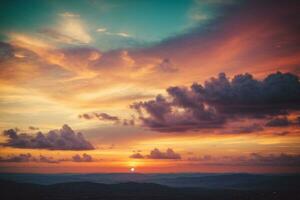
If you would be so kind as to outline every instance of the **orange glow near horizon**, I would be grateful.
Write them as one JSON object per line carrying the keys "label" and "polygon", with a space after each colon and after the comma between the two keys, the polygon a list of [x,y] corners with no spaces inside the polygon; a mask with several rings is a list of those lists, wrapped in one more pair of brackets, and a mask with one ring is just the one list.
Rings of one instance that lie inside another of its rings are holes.
{"label": "orange glow near horizon", "polygon": [[[90,0],[75,4],[52,2],[37,3],[37,7],[19,10],[23,6],[2,5],[8,9],[0,8],[5,19],[0,24],[0,172],[33,173],[165,173],[198,172],[239,172],[272,173],[299,172],[300,148],[300,111],[299,107],[300,75],[300,41],[297,23],[292,20],[300,14],[296,7],[283,2],[270,5],[249,2],[191,1],[185,5],[169,4],[174,12],[166,14],[165,7],[158,5],[146,15],[137,13],[137,20],[132,13],[145,8],[141,2],[141,8],[128,13],[132,4],[117,1],[113,3],[103,0],[96,6]],[[161,13],[162,21],[157,22],[157,13]],[[30,16],[23,21],[19,16]]]}

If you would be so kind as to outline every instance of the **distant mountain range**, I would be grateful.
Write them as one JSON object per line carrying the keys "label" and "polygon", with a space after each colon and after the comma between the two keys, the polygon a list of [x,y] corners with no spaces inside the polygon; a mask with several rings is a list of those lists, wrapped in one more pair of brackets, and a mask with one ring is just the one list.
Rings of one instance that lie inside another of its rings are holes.
{"label": "distant mountain range", "polygon": [[144,183],[153,183],[173,187],[198,187],[212,189],[259,190],[270,190],[274,189],[279,190],[297,190],[300,186],[300,174],[215,174],[189,173],[167,174],[150,174],[128,173],[114,173],[110,174],[0,174],[0,179],[10,181],[39,184],[46,185],[69,182],[87,182],[109,184],[113,184],[129,182]]}
{"label": "distant mountain range", "polygon": [[208,189],[192,187],[191,188],[185,187],[177,188],[151,183],[136,183],[132,182],[115,184],[106,184],[86,182],[78,182],[60,183],[49,185],[43,185],[28,183],[18,183],[10,181],[4,181],[0,181],[1,195],[2,200],[63,200],[77,200],[81,199],[90,200],[165,200],[227,200],[272,200],[277,200],[300,199],[300,190],[243,190],[221,189]]}

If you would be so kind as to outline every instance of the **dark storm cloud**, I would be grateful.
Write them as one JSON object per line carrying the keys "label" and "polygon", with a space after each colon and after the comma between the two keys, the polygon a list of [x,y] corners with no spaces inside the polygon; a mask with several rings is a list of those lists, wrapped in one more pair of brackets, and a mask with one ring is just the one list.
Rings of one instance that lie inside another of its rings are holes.
{"label": "dark storm cloud", "polygon": [[230,81],[223,72],[216,78],[212,78],[204,83],[204,86],[197,84],[192,85],[192,90],[205,102],[216,107],[221,112],[233,112],[243,114],[255,113],[259,115],[284,113],[286,109],[292,109],[299,108],[300,96],[300,84],[298,76],[290,73],[284,73],[279,72],[268,75],[265,79],[260,81],[253,78],[252,74],[243,74],[237,75]]}
{"label": "dark storm cloud", "polygon": [[81,157],[79,154],[77,154],[72,157],[72,161],[75,162],[92,162],[93,160],[92,156],[89,155],[85,153],[84,154],[83,153]]}
{"label": "dark storm cloud", "polygon": [[140,153],[135,153],[130,156],[130,158],[141,159],[145,159],[143,158],[150,159],[181,159],[181,155],[175,152],[173,149],[169,148],[164,152],[156,148],[152,150],[151,150],[149,154],[144,156]]}
{"label": "dark storm cloud", "polygon": [[[228,119],[232,119],[237,117],[256,118],[263,118],[267,116],[275,116],[281,114],[288,114],[289,111],[299,109],[300,95],[300,84],[298,76],[290,73],[283,73],[279,72],[268,75],[264,80],[255,80],[251,74],[242,74],[234,76],[231,81],[223,72],[216,78],[212,78],[203,84],[194,83],[190,88],[180,87],[169,87],[167,90],[168,96],[157,95],[156,99],[143,102],[136,102],[130,106],[137,112],[143,125],[157,131],[183,131],[204,128],[217,128],[222,126]],[[246,130],[245,132],[251,132]]]}
{"label": "dark storm cloud", "polygon": [[157,131],[167,132],[170,131],[184,131],[192,129],[204,128],[219,127],[224,123],[224,119],[220,116],[216,115],[214,111],[209,108],[205,108],[201,102],[197,103],[199,107],[180,105],[183,102],[177,102],[168,100],[162,96],[158,95],[155,100],[152,100],[144,102],[133,103],[130,107],[136,110],[143,125]]}
{"label": "dark storm cloud", "polygon": [[94,149],[93,145],[85,139],[81,132],[75,133],[68,125],[64,125],[60,130],[52,130],[46,133],[39,132],[33,135],[26,133],[19,133],[13,129],[6,130],[2,133],[9,139],[4,143],[1,145],[18,148],[39,149],[62,150],[89,150]]}

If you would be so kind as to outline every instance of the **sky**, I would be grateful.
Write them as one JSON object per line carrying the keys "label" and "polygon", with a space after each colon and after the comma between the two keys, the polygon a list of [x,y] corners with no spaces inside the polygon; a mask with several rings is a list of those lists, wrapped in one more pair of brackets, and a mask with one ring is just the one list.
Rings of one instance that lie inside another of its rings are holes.
{"label": "sky", "polygon": [[300,2],[291,0],[280,1],[212,0],[176,0],[172,1],[144,0],[78,0],[74,1],[60,0],[3,0],[0,10],[0,172],[45,173],[96,173],[131,172],[131,168],[140,173],[224,172],[277,173],[294,173],[300,171],[300,37]]}

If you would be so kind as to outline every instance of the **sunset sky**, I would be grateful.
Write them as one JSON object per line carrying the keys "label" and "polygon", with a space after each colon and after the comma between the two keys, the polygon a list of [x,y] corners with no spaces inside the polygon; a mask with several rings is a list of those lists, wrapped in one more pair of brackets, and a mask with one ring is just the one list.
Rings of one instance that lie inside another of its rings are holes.
{"label": "sunset sky", "polygon": [[176,172],[247,172],[264,173],[300,172],[300,1],[286,0],[273,1],[263,0],[127,0],[27,0],[3,0],[0,9],[0,172],[60,173],[67,172],[91,173],[98,172],[129,172],[132,167],[139,173]]}

